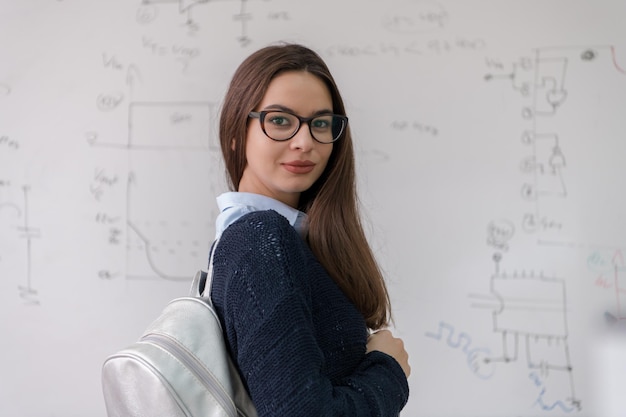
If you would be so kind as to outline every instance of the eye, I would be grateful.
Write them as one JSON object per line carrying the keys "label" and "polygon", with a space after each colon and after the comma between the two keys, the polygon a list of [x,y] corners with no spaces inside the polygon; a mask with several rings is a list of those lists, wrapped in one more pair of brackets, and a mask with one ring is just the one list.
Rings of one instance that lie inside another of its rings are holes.
{"label": "eye", "polygon": [[332,123],[332,116],[324,116],[312,120],[312,124],[311,127],[316,130],[320,131],[327,130],[331,127]]}
{"label": "eye", "polygon": [[291,126],[293,123],[293,118],[286,114],[282,113],[268,113],[266,117],[265,122],[271,124],[274,128],[282,127],[286,128]]}

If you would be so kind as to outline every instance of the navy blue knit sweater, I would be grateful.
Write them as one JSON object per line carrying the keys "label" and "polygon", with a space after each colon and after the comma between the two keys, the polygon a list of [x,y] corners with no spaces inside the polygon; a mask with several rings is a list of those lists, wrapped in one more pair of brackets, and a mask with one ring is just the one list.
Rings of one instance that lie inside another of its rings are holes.
{"label": "navy blue knit sweater", "polygon": [[215,251],[211,296],[225,330],[229,347],[260,416],[397,416],[408,400],[409,390],[407,380],[400,366],[391,356],[377,351],[366,354],[368,332],[364,319],[315,258],[308,246],[284,217],[273,210],[248,213],[224,230]]}

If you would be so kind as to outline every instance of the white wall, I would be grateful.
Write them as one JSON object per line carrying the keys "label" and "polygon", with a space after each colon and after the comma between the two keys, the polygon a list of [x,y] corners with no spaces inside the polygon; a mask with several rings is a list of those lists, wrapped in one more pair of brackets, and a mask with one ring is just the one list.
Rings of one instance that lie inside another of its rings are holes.
{"label": "white wall", "polygon": [[186,293],[191,275],[205,265],[216,213],[214,196],[225,190],[215,134],[221,99],[234,68],[253,50],[279,40],[303,42],[320,52],[335,74],[346,101],[356,142],[361,195],[371,241],[387,274],[394,304],[396,332],[405,339],[412,359],[411,397],[403,416],[594,416],[593,391],[587,381],[599,371],[597,335],[605,331],[604,312],[626,319],[625,219],[626,105],[626,4],[622,1],[514,1],[476,0],[316,1],[256,0],[250,1],[0,0],[0,352],[0,414],[18,416],[105,416],[100,386],[100,367],[105,357],[135,340],[168,300]]}

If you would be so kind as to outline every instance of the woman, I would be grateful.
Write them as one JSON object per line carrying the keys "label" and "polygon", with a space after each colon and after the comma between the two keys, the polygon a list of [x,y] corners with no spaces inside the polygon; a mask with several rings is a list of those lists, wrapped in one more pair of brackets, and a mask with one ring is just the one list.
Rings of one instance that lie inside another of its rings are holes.
{"label": "woman", "polygon": [[222,151],[232,191],[217,197],[221,212],[216,222],[218,241],[214,255],[211,296],[225,330],[230,350],[260,416],[397,416],[408,400],[408,356],[402,341],[383,328],[388,324],[390,312],[389,298],[382,276],[363,232],[357,208],[354,160],[350,131],[343,103],[331,74],[322,59],[313,51],[303,46],[289,44],[263,48],[249,56],[235,72],[223,104],[219,132]]}

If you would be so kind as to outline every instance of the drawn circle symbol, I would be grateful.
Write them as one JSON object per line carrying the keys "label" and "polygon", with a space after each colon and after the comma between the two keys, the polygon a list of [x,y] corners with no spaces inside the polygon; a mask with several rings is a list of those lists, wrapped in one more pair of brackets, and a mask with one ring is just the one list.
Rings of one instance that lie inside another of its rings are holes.
{"label": "drawn circle symbol", "polygon": [[489,240],[493,245],[497,246],[501,246],[507,243],[513,236],[515,232],[515,226],[511,221],[504,219],[496,220],[490,222],[488,226],[488,236]]}
{"label": "drawn circle symbol", "polygon": [[522,222],[522,226],[523,230],[530,233],[531,232],[535,232],[538,228],[538,222],[535,215],[531,213],[526,213],[523,217]]}
{"label": "drawn circle symbol", "polygon": [[154,6],[141,6],[137,11],[136,16],[137,23],[146,24],[150,23],[155,20],[158,14],[158,9]]}
{"label": "drawn circle symbol", "polygon": [[527,107],[525,107],[522,111],[522,118],[526,120],[532,119],[533,117],[533,111],[531,108]]}
{"label": "drawn circle symbol", "polygon": [[526,130],[528,131],[524,131],[521,138],[522,143],[528,145],[532,144],[534,142],[534,138],[535,136],[534,132],[530,131]]}
{"label": "drawn circle symbol", "polygon": [[488,358],[491,357],[491,353],[489,349],[485,348],[477,348],[470,351],[467,356],[467,363],[471,371],[479,378],[484,380],[489,379],[495,374],[496,368],[494,362],[489,361]]}
{"label": "drawn circle symbol", "polygon": [[581,59],[584,61],[590,61],[594,60],[596,56],[596,52],[590,49],[586,50],[581,53]]}
{"label": "drawn circle symbol", "polygon": [[98,133],[94,131],[90,131],[85,133],[85,137],[87,141],[87,143],[91,145],[97,142],[98,138]]}
{"label": "drawn circle symbol", "polygon": [[523,159],[520,164],[520,168],[521,172],[526,173],[532,173],[535,171],[536,165],[535,155],[530,155]]}
{"label": "drawn circle symbol", "polygon": [[124,97],[122,93],[114,93],[110,94],[102,94],[98,96],[97,101],[97,106],[99,110],[104,111],[110,111],[115,109],[120,104]]}
{"label": "drawn circle symbol", "polygon": [[534,187],[530,184],[525,183],[522,187],[521,192],[522,199],[523,198],[528,201],[535,201],[536,199],[536,195]]}

